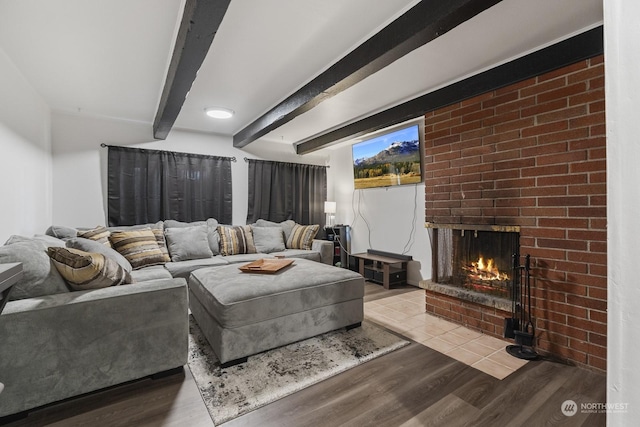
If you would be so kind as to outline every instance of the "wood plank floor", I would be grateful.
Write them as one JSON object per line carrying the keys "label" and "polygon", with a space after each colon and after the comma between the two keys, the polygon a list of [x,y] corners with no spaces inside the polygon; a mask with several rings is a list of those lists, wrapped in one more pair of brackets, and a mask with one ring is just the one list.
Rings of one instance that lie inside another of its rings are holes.
{"label": "wood plank floor", "polygon": [[[545,360],[533,361],[503,380],[499,380],[418,343],[413,344],[362,365],[224,424],[225,427],[252,426],[450,426],[605,426],[605,414],[588,414],[579,412],[573,417],[563,416],[560,404],[569,399],[581,403],[606,401],[606,380],[604,375]],[[71,400],[32,412],[27,418],[6,424],[11,427],[34,426],[213,426],[189,369],[183,373],[156,380],[146,379]],[[382,298],[389,292],[403,292],[403,290],[368,289],[366,299]]]}

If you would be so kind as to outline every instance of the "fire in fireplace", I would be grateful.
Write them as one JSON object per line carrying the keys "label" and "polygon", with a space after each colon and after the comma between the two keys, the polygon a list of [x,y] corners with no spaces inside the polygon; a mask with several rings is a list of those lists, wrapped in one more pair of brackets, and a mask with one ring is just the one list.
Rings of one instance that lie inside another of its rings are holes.
{"label": "fire in fireplace", "polygon": [[513,257],[519,251],[519,233],[511,231],[479,230],[471,229],[434,228],[434,239],[436,244],[434,250],[434,282],[458,287],[507,299],[511,298],[510,292],[512,279]]}

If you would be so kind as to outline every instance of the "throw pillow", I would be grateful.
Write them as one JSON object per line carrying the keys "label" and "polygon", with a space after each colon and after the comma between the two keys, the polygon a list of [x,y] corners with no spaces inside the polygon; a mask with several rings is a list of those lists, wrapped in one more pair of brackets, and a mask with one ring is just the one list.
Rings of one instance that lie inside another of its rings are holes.
{"label": "throw pillow", "polygon": [[207,223],[204,221],[184,222],[171,219],[169,219],[164,221],[164,226],[165,230],[169,228],[184,228],[196,226],[204,225]]}
{"label": "throw pillow", "polygon": [[112,231],[109,238],[113,248],[126,258],[130,263],[134,270],[153,265],[161,265],[167,262],[165,256],[159,246],[154,233],[151,229],[140,229],[142,230],[120,231]]}
{"label": "throw pillow", "polygon": [[228,226],[218,225],[218,233],[220,237],[220,252],[223,256],[241,254],[247,254],[256,253],[256,250],[251,230],[251,226]]}
{"label": "throw pillow", "polygon": [[110,231],[106,227],[102,226],[98,226],[94,228],[87,230],[78,230],[77,237],[80,237],[96,241],[105,245],[111,248],[111,244],[109,240]]}
{"label": "throw pillow", "polygon": [[67,240],[66,247],[80,250],[85,252],[98,253],[105,255],[105,256],[114,260],[125,270],[130,273],[132,271],[132,267],[127,259],[115,250],[105,245],[95,241],[79,237]]}
{"label": "throw pillow", "polygon": [[75,228],[63,226],[51,225],[45,232],[45,234],[54,237],[64,240],[71,238],[77,237],[77,229]]}
{"label": "throw pillow", "polygon": [[165,234],[172,262],[184,261],[196,259],[211,258],[213,254],[209,246],[208,233],[208,228],[206,224],[196,226],[186,227],[166,228]]}
{"label": "throw pillow", "polygon": [[261,227],[253,226],[252,229],[256,250],[259,253],[268,253],[284,251],[285,249],[284,233],[281,227]]}
{"label": "throw pillow", "polygon": [[32,240],[30,241],[21,241],[6,245],[0,247],[0,263],[11,263],[18,262],[22,263],[23,272],[23,276],[12,288],[10,295],[9,300],[15,300],[69,292],[67,285],[57,270],[53,265],[47,254],[47,246],[41,241]]}
{"label": "throw pillow", "polygon": [[29,237],[17,235],[13,235],[4,243],[7,245],[19,242],[26,241],[38,241],[43,243],[46,247],[54,246],[65,247],[65,241],[48,235],[34,235],[33,237]]}
{"label": "throw pillow", "polygon": [[163,228],[152,228],[151,230],[155,237],[159,248],[163,256],[164,263],[172,261],[168,249],[165,237]]}
{"label": "throw pillow", "polygon": [[55,247],[49,247],[48,254],[59,272],[71,288],[75,290],[97,289],[107,287],[131,283],[131,276],[117,262],[99,253],[90,253],[75,249]]}
{"label": "throw pillow", "polygon": [[319,229],[319,225],[309,225],[305,226],[297,224],[293,227],[293,229],[287,241],[287,248],[292,249],[299,249],[310,250],[312,245],[313,240],[317,234]]}
{"label": "throw pillow", "polygon": [[220,237],[217,229],[218,223],[217,219],[212,218],[208,218],[206,222],[208,229],[208,237],[210,248],[213,254],[216,255],[220,254]]}
{"label": "throw pillow", "polygon": [[285,237],[285,243],[289,238],[294,226],[296,225],[295,221],[291,220],[286,220],[279,223],[274,222],[262,219],[258,219],[254,225],[260,227],[280,227],[283,229]]}

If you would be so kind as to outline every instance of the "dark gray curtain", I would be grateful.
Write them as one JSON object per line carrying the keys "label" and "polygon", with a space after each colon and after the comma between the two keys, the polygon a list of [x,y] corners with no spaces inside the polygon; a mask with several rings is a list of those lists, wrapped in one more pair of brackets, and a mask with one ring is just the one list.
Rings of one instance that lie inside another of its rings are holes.
{"label": "dark gray curtain", "polygon": [[264,161],[249,159],[248,193],[248,208],[247,225],[259,219],[263,219],[276,222],[292,219],[300,224],[319,224],[322,228],[325,223],[324,204],[327,192],[326,167],[305,164]]}
{"label": "dark gray curtain", "polygon": [[168,219],[188,222],[213,218],[224,224],[230,224],[232,220],[232,203],[231,158],[153,150],[108,146],[108,222],[110,226],[142,224]]}

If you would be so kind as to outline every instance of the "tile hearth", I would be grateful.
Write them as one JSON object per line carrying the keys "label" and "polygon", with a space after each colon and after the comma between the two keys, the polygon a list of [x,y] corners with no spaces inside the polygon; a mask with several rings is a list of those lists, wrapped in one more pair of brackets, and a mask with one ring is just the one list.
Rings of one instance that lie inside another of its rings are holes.
{"label": "tile hearth", "polygon": [[390,291],[379,298],[374,296],[379,286],[371,283],[366,283],[364,311],[366,319],[399,333],[421,344],[431,348],[496,378],[503,379],[527,363],[527,361],[515,358],[505,351],[505,347],[513,342],[489,336],[426,313],[424,290],[408,288]]}

